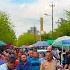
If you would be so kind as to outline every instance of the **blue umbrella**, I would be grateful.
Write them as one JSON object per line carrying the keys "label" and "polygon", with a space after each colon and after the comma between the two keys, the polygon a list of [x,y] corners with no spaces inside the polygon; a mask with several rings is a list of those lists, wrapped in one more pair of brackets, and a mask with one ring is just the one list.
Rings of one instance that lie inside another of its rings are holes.
{"label": "blue umbrella", "polygon": [[65,46],[69,48],[70,46],[70,39],[66,40],[62,40],[63,47],[64,46]]}
{"label": "blue umbrella", "polygon": [[62,47],[66,49],[70,47],[70,37],[68,36],[62,36],[64,37],[60,37],[55,40],[52,45],[55,47],[59,47],[62,48]]}
{"label": "blue umbrella", "polygon": [[35,47],[47,47],[48,45],[49,44],[45,41],[39,41],[34,44],[32,45]]}

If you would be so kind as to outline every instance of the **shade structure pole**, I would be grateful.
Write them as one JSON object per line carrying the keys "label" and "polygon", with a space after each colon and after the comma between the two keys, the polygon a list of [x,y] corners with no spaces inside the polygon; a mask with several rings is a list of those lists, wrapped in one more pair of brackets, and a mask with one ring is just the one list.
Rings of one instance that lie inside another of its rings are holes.
{"label": "shade structure pole", "polygon": [[62,54],[63,52],[63,45],[62,47]]}
{"label": "shade structure pole", "polygon": [[61,63],[63,59],[63,47],[62,45],[62,49],[61,58]]}

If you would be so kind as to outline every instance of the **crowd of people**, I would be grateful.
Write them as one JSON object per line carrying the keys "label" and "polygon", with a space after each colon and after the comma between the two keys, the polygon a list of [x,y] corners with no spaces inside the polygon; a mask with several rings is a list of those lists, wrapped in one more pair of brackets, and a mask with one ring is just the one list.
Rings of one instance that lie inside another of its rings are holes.
{"label": "crowd of people", "polygon": [[1,52],[0,53],[0,70],[63,70],[67,69],[70,70],[70,51],[66,52],[63,56],[64,57],[62,63],[61,61],[61,65],[58,61],[60,61],[60,55],[57,55],[60,53],[56,53],[55,50],[52,49],[52,47],[47,47],[46,51],[47,49],[47,52],[45,53],[41,53],[43,52],[39,53],[38,54],[37,49],[31,49],[27,51],[23,51],[20,49],[11,48],[13,49],[10,48],[9,50],[9,48],[4,50]]}

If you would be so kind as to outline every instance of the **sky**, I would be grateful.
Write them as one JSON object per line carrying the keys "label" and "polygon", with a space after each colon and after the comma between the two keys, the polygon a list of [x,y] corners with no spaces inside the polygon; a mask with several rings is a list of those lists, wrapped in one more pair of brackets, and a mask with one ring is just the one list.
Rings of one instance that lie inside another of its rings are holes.
{"label": "sky", "polygon": [[[44,31],[48,32],[51,31],[51,6],[49,6],[53,3],[51,2],[53,1],[54,6],[55,4],[54,9],[54,28],[57,28],[57,23],[55,22],[57,22],[59,18],[65,18],[65,10],[69,10],[70,8],[70,0],[5,0],[0,0],[0,10],[6,12],[8,14],[10,18],[12,23],[13,23],[14,27],[15,28],[13,28],[17,36],[18,36],[30,29],[30,27],[36,26],[39,31],[40,29],[40,17],[43,17],[44,19]],[[47,13],[48,15],[47,16],[43,14]]]}

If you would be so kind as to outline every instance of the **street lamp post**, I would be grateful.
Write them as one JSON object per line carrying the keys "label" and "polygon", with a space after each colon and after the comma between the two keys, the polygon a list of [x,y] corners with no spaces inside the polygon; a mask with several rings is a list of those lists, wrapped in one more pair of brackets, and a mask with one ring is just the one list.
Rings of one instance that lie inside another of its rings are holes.
{"label": "street lamp post", "polygon": [[[53,10],[55,5],[54,5],[52,1],[52,4],[50,6],[52,9],[52,16],[51,14],[52,22],[51,20],[52,26],[52,39],[53,37],[53,30],[54,18],[53,19],[54,10]],[[45,13],[44,15],[48,16],[46,15],[49,15]]]}

